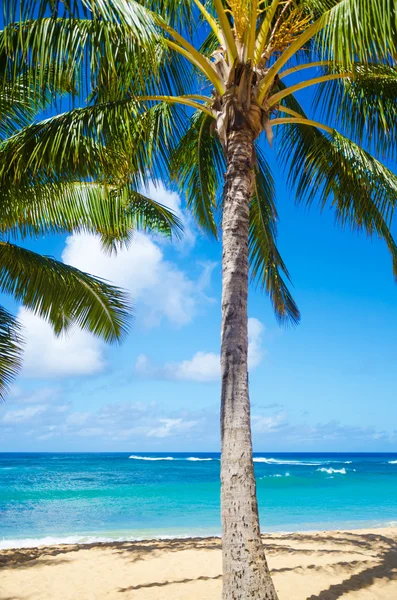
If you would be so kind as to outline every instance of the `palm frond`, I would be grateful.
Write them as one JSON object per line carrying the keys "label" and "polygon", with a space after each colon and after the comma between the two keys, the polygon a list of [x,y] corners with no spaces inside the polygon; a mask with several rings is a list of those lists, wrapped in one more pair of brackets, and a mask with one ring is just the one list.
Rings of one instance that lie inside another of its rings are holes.
{"label": "palm frond", "polygon": [[213,31],[211,31],[203,41],[200,47],[200,51],[203,55],[208,57],[209,59],[214,52],[219,48],[219,41],[217,37]]}
{"label": "palm frond", "polygon": [[355,62],[369,62],[379,61],[392,63],[397,45],[397,8],[394,0],[341,0],[332,2],[314,0],[320,10],[322,6],[327,10],[326,6],[330,7],[326,14],[326,25],[317,36],[318,47],[322,56],[337,63],[349,66]]}
{"label": "palm frond", "polygon": [[23,238],[51,233],[92,233],[100,235],[104,245],[108,248],[116,248],[129,242],[135,230],[155,231],[168,237],[181,235],[182,227],[180,220],[172,211],[138,192],[130,184],[119,188],[93,183],[71,183],[63,184],[59,182],[55,184],[41,184],[4,188],[0,190],[0,231],[4,235]]}
{"label": "palm frond", "polygon": [[20,369],[22,361],[23,345],[19,323],[13,315],[0,306],[0,402],[4,400],[9,389]]}
{"label": "palm frond", "polygon": [[314,147],[309,155],[306,167],[311,169],[313,176],[313,184],[320,187],[320,200],[323,207],[329,202],[336,212],[336,217],[342,226],[348,225],[354,230],[362,230],[370,236],[376,235],[385,241],[392,257],[394,274],[397,279],[397,249],[391,233],[390,228],[397,204],[397,176],[367,152],[343,136],[335,132],[332,138],[326,137]]}
{"label": "palm frond", "polygon": [[191,34],[195,29],[195,16],[193,13],[193,3],[189,0],[142,0],[140,3],[155,13],[159,14],[174,28],[179,32]]}
{"label": "palm frond", "polygon": [[34,117],[35,109],[30,101],[24,97],[24,94],[20,93],[18,99],[14,93],[11,94],[6,85],[4,89],[0,89],[0,140],[3,140],[13,134],[19,129],[28,125]]}
{"label": "palm frond", "polygon": [[382,156],[388,158],[395,158],[397,150],[396,140],[397,136],[397,68],[383,63],[378,64],[354,64],[351,78],[329,81],[316,87],[317,92],[314,98],[314,106],[319,107],[323,116],[360,144],[365,143]]}
{"label": "palm frond", "polygon": [[[142,83],[147,79],[154,76],[161,61],[161,48],[165,48],[158,34],[150,12],[138,2],[117,0],[106,2],[85,1],[68,9],[67,3],[42,1],[33,3],[10,0],[5,8],[7,15],[5,28],[1,33],[0,45],[4,46],[8,60],[6,67],[10,82],[24,75],[25,85],[35,92],[43,93],[49,89],[57,89],[68,80],[71,89],[79,93],[82,99],[88,94],[90,89],[103,85],[112,86],[117,76],[125,75],[124,82],[126,86],[131,78]],[[17,8],[20,4],[23,11],[19,14]],[[123,70],[118,67],[121,62],[124,66]]]}
{"label": "palm frond", "polygon": [[172,155],[170,167],[171,176],[178,184],[181,190],[186,192],[187,204],[200,227],[207,232],[216,237],[218,232],[215,218],[217,203],[217,196],[223,177],[225,166],[223,153],[219,141],[211,132],[211,118],[204,114],[196,112],[192,117],[189,126]]}
{"label": "palm frond", "polygon": [[270,168],[258,147],[256,151],[257,162],[255,170],[255,190],[250,206],[249,244],[250,262],[252,279],[258,282],[261,288],[265,290],[270,297],[277,317],[280,322],[297,324],[300,319],[300,314],[297,306],[288,288],[284,278],[290,281],[289,273],[276,245],[277,225],[278,218],[275,203],[275,192],[274,183]]}
{"label": "palm frond", "polygon": [[42,256],[21,247],[0,241],[0,292],[13,296],[15,300],[49,322],[57,333],[74,324],[101,337],[106,341],[120,340],[127,331],[130,309],[130,303],[125,293],[119,289],[97,278],[48,257]]}
{"label": "palm frond", "polygon": [[58,180],[66,181],[79,179],[100,178],[109,183],[120,184],[129,179],[135,179],[137,189],[141,180],[149,176],[162,177],[165,173],[164,169],[172,143],[172,134],[180,119],[179,108],[164,102],[140,102],[138,98],[128,98],[124,100],[108,102],[73,110],[32,125],[23,129],[0,145],[0,177],[3,184],[16,185],[25,178],[27,171],[37,181],[45,182],[49,177],[52,182]]}
{"label": "palm frond", "polygon": [[[76,109],[26,127],[0,145],[1,175],[3,181],[18,185],[19,181],[25,178],[27,172],[40,179],[40,169],[46,169],[62,179],[73,174],[74,182],[77,174],[84,179],[94,175],[99,171],[110,171],[109,156],[111,152],[105,145],[110,140],[117,139],[120,132],[119,147],[123,143],[132,142],[132,133],[125,121],[134,109],[134,104],[131,100],[105,105]],[[124,161],[124,157],[118,161],[113,153],[110,158],[114,162],[114,171],[119,172],[119,163]]]}
{"label": "palm frond", "polygon": [[322,211],[328,206],[334,210],[338,222],[343,226],[348,226],[353,230],[362,230],[370,236],[376,235],[386,242],[392,259],[394,275],[397,275],[397,258],[396,247],[390,229],[397,204],[397,176],[386,167],[358,145],[335,131],[332,135],[324,134],[314,127],[298,124],[285,125],[282,136],[280,157],[289,169],[288,183],[296,190],[297,201],[312,204],[317,198]]}
{"label": "palm frond", "polygon": [[[181,219],[172,211],[165,206],[149,197],[141,192],[135,190],[127,185],[120,189],[112,192],[111,206],[116,206],[114,223],[118,225],[114,231],[105,230],[99,231],[101,238],[103,248],[110,252],[117,251],[119,247],[130,242],[133,237],[133,233],[138,230],[148,233],[156,232],[156,233],[170,238],[174,236],[175,238],[180,239],[183,235],[183,227]],[[104,221],[107,224],[111,222],[106,213]],[[122,214],[120,214],[117,207],[122,206]],[[102,209],[103,201],[98,208]],[[92,208],[88,213],[93,214]],[[125,234],[123,236],[123,227]]]}

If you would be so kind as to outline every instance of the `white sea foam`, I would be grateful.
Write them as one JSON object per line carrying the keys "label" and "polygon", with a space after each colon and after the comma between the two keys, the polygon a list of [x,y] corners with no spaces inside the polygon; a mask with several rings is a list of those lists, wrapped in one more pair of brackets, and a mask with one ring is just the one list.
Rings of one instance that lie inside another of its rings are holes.
{"label": "white sea foam", "polygon": [[194,531],[189,533],[174,535],[171,533],[163,535],[158,535],[151,532],[145,532],[142,536],[136,537],[129,532],[116,536],[74,535],[58,536],[48,536],[41,538],[0,539],[0,550],[23,548],[35,548],[40,546],[67,545],[73,545],[77,544],[82,545],[105,543],[130,542],[136,542],[148,540],[159,540],[190,539],[193,537],[201,538],[214,537],[220,537],[220,531],[209,531],[197,533]]}
{"label": "white sea foam", "polygon": [[320,468],[316,471],[325,472],[331,475],[332,474],[337,474],[335,473],[342,474],[347,474],[347,472],[345,468],[340,469],[326,468]]}
{"label": "white sea foam", "polygon": [[114,539],[105,537],[89,536],[79,536],[71,536],[57,537],[49,536],[41,538],[11,539],[6,539],[0,540],[0,550],[16,548],[31,548],[39,546],[46,546],[62,544],[86,544],[117,541],[125,541],[121,539]]}
{"label": "white sea foam", "polygon": [[168,461],[181,460],[185,460],[193,462],[209,461],[218,460],[218,459],[209,458],[191,457],[186,458],[164,457],[152,457],[144,456],[132,455],[128,457],[131,459],[137,460],[152,461]]}
{"label": "white sea foam", "polygon": [[262,479],[270,477],[273,478],[277,478],[290,477],[290,473],[286,472],[284,475],[279,473],[277,474],[265,475],[259,478]]}
{"label": "white sea foam", "polygon": [[307,466],[318,466],[324,463],[320,462],[307,462],[288,460],[282,460],[270,458],[254,457],[253,461],[258,463],[262,463],[278,465],[285,465],[302,466],[300,465]]}
{"label": "white sea foam", "polygon": [[171,461],[175,459],[172,457],[154,457],[140,456],[132,455],[128,457],[131,459],[137,460],[152,461]]}
{"label": "white sea foam", "polygon": [[388,461],[388,464],[397,464],[397,460],[392,460],[394,461]]}

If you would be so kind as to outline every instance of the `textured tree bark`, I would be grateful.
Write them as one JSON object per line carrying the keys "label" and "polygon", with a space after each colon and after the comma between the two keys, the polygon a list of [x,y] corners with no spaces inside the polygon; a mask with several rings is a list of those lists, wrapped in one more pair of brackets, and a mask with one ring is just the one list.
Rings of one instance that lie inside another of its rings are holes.
{"label": "textured tree bark", "polygon": [[269,571],[260,534],[255,478],[253,469],[247,358],[248,352],[247,311],[248,281],[248,251],[249,205],[254,183],[253,156],[253,133],[250,129],[233,131],[228,134],[227,153],[227,168],[224,195],[223,220],[223,259],[221,368],[222,372],[221,427],[222,456],[221,469],[222,540],[223,554],[223,600],[277,600],[277,596]]}

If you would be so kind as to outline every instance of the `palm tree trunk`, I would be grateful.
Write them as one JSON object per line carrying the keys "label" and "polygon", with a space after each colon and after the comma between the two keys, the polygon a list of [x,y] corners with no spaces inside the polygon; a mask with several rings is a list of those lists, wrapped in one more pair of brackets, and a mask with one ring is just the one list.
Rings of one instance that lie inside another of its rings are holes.
{"label": "palm tree trunk", "polygon": [[223,570],[223,600],[277,600],[277,596],[270,576],[260,535],[255,479],[253,469],[247,358],[248,346],[247,316],[249,203],[252,195],[254,179],[253,160],[253,135],[250,129],[229,132],[227,148],[227,168],[224,195],[223,220],[223,243],[222,334],[221,357],[222,381],[221,414],[221,438],[222,446],[221,483]]}

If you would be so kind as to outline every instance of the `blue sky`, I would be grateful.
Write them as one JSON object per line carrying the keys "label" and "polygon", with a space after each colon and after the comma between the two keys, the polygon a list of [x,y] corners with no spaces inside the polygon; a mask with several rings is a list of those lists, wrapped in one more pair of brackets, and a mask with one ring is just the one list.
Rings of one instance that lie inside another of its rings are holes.
{"label": "blue sky", "polygon": [[[100,251],[98,240],[82,236],[51,237],[26,243],[29,248],[56,257],[128,289],[136,305],[132,331],[122,346],[108,347],[88,334],[75,331],[66,338],[56,339],[47,325],[2,296],[0,302],[18,314],[25,327],[26,347],[24,367],[6,403],[0,405],[0,451],[215,451],[219,449],[219,361],[221,269],[221,245],[202,236],[184,209],[184,201],[166,180],[149,190],[156,199],[181,213],[185,224],[185,239],[174,244],[138,233],[131,248],[110,259]],[[280,218],[279,247],[293,279],[295,297],[303,317],[298,328],[279,328],[267,297],[252,286],[249,299],[250,373],[254,451],[397,451],[397,287],[393,279],[391,262],[384,244],[336,227],[332,213],[295,207],[293,194],[285,187],[284,175],[274,161],[278,144],[264,149],[274,169]],[[305,108],[309,108],[311,95],[299,93]]]}
{"label": "blue sky", "polygon": [[[24,368],[6,403],[0,406],[0,435],[2,451],[210,451],[219,449],[219,343],[221,275],[220,271],[221,245],[203,237],[183,210],[183,201],[165,182],[150,193],[183,214],[186,232],[183,242],[173,243],[139,234],[130,249],[111,259],[101,253],[97,240],[83,236],[53,237],[28,243],[30,247],[113,281],[129,289],[135,303],[135,318],[131,333],[122,346],[108,347],[88,334],[77,332],[57,341],[46,324],[2,298],[23,320],[27,342]],[[279,328],[267,297],[251,287],[249,306],[250,328],[250,373],[254,443],[255,451],[389,451],[397,449],[396,417],[397,289],[393,280],[390,260],[382,243],[335,228],[332,214],[297,209],[279,174],[277,179],[280,219],[279,244],[293,278],[295,296],[302,313],[302,322],[297,328]]]}

